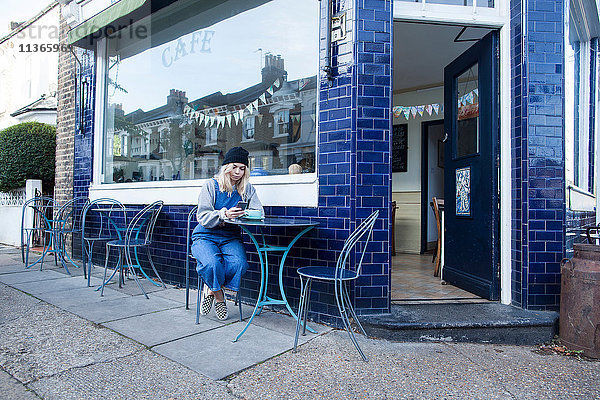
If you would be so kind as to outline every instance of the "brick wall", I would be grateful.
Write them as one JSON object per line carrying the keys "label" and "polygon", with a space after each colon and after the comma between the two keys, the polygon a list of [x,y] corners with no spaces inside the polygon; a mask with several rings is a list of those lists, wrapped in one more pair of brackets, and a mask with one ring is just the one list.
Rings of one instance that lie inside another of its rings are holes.
{"label": "brick wall", "polygon": [[[59,55],[58,83],[57,126],[56,151],[55,188],[55,200],[59,203],[63,203],[73,197],[73,190],[74,140],[75,118],[75,60],[71,53],[67,51],[61,51]],[[60,20],[60,41],[61,47],[67,44],[67,33],[69,29],[61,15]]]}

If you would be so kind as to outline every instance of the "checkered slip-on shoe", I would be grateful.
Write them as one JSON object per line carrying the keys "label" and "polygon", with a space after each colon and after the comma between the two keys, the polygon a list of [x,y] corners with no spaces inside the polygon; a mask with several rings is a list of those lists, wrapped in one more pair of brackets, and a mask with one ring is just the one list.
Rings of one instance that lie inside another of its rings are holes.
{"label": "checkered slip-on shoe", "polygon": [[201,295],[200,312],[201,315],[206,315],[211,311],[213,304],[215,298],[213,294],[209,294],[204,290],[203,290]]}
{"label": "checkered slip-on shoe", "polygon": [[226,320],[228,317],[228,312],[227,307],[225,302],[216,302],[215,305],[215,311],[216,315],[219,320]]}

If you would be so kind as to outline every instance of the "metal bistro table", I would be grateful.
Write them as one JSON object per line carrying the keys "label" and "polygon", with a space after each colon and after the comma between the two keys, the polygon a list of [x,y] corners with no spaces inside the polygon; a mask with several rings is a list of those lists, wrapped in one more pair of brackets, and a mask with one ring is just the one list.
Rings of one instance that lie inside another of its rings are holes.
{"label": "metal bistro table", "polygon": [[[314,228],[319,223],[304,219],[267,217],[261,220],[247,219],[243,218],[234,220],[227,220],[226,223],[239,225],[243,231],[247,233],[256,248],[258,253],[261,271],[261,280],[258,298],[252,315],[243,329],[232,342],[235,342],[243,335],[250,325],[254,317],[262,311],[263,306],[268,305],[285,305],[292,316],[297,319],[297,316],[291,308],[287,300],[283,284],[283,271],[287,255],[295,243],[306,233]],[[262,231],[258,234],[261,236],[260,241],[256,239],[256,234],[250,231],[249,227],[257,227],[262,228],[269,227],[284,227],[303,228],[289,243],[287,246],[275,246],[266,244]],[[274,299],[267,296],[268,270],[268,252],[283,252],[280,262],[278,274],[281,299]],[[313,329],[307,327],[311,332],[316,333]]]}

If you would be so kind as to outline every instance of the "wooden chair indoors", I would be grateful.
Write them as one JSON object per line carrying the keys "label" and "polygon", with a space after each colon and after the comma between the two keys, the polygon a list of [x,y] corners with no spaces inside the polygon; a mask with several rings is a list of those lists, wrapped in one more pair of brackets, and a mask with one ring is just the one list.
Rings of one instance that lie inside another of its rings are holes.
{"label": "wooden chair indoors", "polygon": [[434,276],[437,277],[440,275],[441,257],[441,248],[442,230],[441,211],[444,205],[444,199],[433,197],[432,200],[431,205],[433,209],[434,215],[436,219],[437,233],[437,238],[436,247],[433,260],[435,260]]}

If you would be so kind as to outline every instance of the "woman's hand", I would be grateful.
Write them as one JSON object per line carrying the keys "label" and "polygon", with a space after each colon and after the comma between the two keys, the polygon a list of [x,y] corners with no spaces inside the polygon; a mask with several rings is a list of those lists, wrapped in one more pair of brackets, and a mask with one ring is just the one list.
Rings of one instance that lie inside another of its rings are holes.
{"label": "woman's hand", "polygon": [[233,207],[225,211],[225,216],[230,219],[233,219],[238,218],[244,215],[245,213],[246,212],[242,209],[238,207]]}

